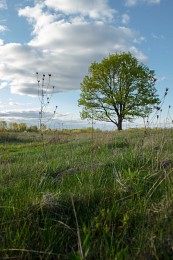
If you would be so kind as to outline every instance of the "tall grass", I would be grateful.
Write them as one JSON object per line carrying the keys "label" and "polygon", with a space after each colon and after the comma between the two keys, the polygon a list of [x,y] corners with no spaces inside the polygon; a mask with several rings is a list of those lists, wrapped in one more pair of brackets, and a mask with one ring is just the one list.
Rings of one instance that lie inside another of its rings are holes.
{"label": "tall grass", "polygon": [[45,144],[47,160],[45,160],[41,142],[36,138],[29,136],[18,136],[18,140],[2,140],[0,146],[1,150],[0,161],[0,259],[170,259],[173,255],[173,206],[173,187],[173,148],[172,143],[173,129],[148,129],[146,134],[141,128],[129,131],[113,132],[76,133],[63,133],[45,134]]}

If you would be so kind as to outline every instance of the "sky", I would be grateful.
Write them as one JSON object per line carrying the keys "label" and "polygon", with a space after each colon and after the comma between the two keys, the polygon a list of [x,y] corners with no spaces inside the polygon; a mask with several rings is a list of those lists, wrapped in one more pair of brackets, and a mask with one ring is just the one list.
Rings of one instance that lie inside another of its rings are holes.
{"label": "sky", "polygon": [[[173,49],[173,35],[172,30],[173,18],[172,14],[173,6],[173,0],[49,0],[0,0],[0,120],[24,122],[30,125],[37,125],[41,103],[39,97],[36,71],[41,84],[44,73],[44,85],[48,87],[51,99],[43,118],[48,127],[57,128],[76,128],[87,127],[90,122],[80,120],[80,114],[81,108],[77,106],[80,95],[80,84],[87,73],[90,65],[95,61],[99,62],[110,54],[129,51],[139,60],[155,71],[157,81],[155,86],[161,99],[163,100],[165,89],[170,88],[162,106],[162,114],[159,119],[163,124],[166,120],[171,123],[173,115]],[[107,128],[106,123],[101,123],[98,127]],[[57,105],[56,114],[53,114]],[[134,124],[140,124],[140,120]]]}

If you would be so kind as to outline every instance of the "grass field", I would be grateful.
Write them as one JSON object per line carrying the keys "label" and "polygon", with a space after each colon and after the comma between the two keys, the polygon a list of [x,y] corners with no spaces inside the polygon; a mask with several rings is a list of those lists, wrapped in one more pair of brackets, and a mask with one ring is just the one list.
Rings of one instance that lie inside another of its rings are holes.
{"label": "grass field", "polygon": [[149,129],[145,133],[144,129],[132,129],[118,132],[101,132],[87,133],[64,131],[44,133],[44,144],[39,133],[0,133],[0,259],[102,259],[106,260],[113,259],[173,259],[173,129]]}

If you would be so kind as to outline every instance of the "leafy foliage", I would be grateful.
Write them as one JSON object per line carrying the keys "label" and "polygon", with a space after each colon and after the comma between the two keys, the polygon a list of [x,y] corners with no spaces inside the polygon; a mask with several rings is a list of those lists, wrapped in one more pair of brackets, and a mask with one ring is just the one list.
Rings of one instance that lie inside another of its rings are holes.
{"label": "leafy foliage", "polygon": [[81,95],[79,101],[79,106],[84,106],[81,115],[83,119],[87,118],[91,119],[92,118],[96,120],[110,122],[114,123],[120,131],[122,128],[122,124],[123,120],[131,120],[136,117],[145,117],[152,111],[153,105],[161,103],[160,102],[154,86],[156,80],[154,71],[149,69],[148,67],[143,64],[138,62],[138,60],[129,53],[122,53],[120,54],[114,54],[104,59],[99,63],[95,62],[90,65],[88,75],[85,76],[81,85]]}

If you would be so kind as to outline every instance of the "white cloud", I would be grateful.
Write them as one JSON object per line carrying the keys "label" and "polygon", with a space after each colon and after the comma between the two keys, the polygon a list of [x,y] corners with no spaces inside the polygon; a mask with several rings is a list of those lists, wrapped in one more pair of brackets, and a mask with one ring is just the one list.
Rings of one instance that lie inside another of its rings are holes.
{"label": "white cloud", "polygon": [[0,89],[2,89],[8,86],[8,83],[6,82],[1,82],[0,85]]}
{"label": "white cloud", "polygon": [[[37,83],[35,74],[38,70],[40,77],[44,72],[45,74],[52,73],[51,84],[55,86],[55,92],[61,92],[80,89],[80,83],[87,72],[89,65],[95,60],[99,61],[110,54],[119,51],[130,51],[138,58],[145,63],[147,57],[135,47],[134,38],[137,42],[142,37],[132,30],[126,27],[117,27],[107,22],[98,21],[98,17],[91,19],[85,18],[82,14],[86,13],[90,14],[91,8],[91,2],[94,2],[94,8],[99,13],[105,7],[106,15],[110,9],[106,1],[100,1],[101,5],[98,5],[98,1],[76,1],[79,5],[76,5],[80,13],[71,15],[66,20],[59,11],[52,13],[45,7],[44,3],[38,3],[32,7],[28,6],[19,10],[19,15],[25,17],[32,26],[33,30],[32,39],[27,44],[13,43],[4,44],[0,46],[0,54],[1,58],[0,69],[0,79],[8,83],[11,88],[11,92],[21,94],[34,95],[38,95]],[[57,9],[61,7],[65,11],[71,9],[71,2],[66,0],[62,1],[54,1],[46,0],[46,4]]]}
{"label": "white cloud", "polygon": [[138,37],[133,39],[135,40],[133,41],[135,44],[139,44],[147,40],[146,39],[146,38],[142,36]]}
{"label": "white cloud", "polygon": [[166,78],[167,77],[163,76],[159,78],[158,77],[157,82],[162,82],[166,80]]}
{"label": "white cloud", "polygon": [[19,104],[19,103],[11,101],[7,104],[10,106],[18,106]]}
{"label": "white cloud", "polygon": [[152,32],[152,37],[157,40],[163,40],[164,38],[165,37],[161,34],[162,35],[157,35],[153,33]]}
{"label": "white cloud", "polygon": [[125,3],[126,6],[132,6],[136,5],[139,1],[140,0],[126,0]]}
{"label": "white cloud", "polygon": [[130,20],[130,16],[127,14],[123,14],[122,17],[122,22],[125,26],[126,25],[128,24]]}
{"label": "white cloud", "polygon": [[125,3],[126,6],[134,6],[141,3],[154,4],[159,4],[161,0],[126,0]]}
{"label": "white cloud", "polygon": [[2,39],[0,39],[0,46],[4,44],[4,40]]}
{"label": "white cloud", "polygon": [[7,30],[7,27],[2,25],[0,25],[0,32],[3,32]]}
{"label": "white cloud", "polygon": [[75,14],[79,13],[85,16],[88,16],[95,19],[103,19],[105,18],[112,19],[115,12],[115,10],[110,8],[107,0],[72,0],[74,1],[68,0],[58,0],[60,1],[54,0],[45,0],[45,4],[49,7],[57,10],[62,12],[66,14]]}
{"label": "white cloud", "polygon": [[23,16],[26,17],[31,24],[34,24],[34,29],[33,34],[35,34],[39,33],[39,29],[40,30],[45,26],[48,24],[52,23],[54,21],[55,17],[51,14],[47,12],[43,12],[44,4],[45,3],[37,4],[33,7],[26,6],[25,8],[21,9],[19,9],[19,16]]}
{"label": "white cloud", "polygon": [[38,121],[38,115],[39,111],[37,110],[32,109],[34,110],[27,109],[25,110],[17,109],[13,109],[11,110],[1,111],[0,114],[0,118],[2,118],[8,121],[11,120],[9,121],[21,120],[19,119],[26,121],[33,120]]}
{"label": "white cloud", "polygon": [[[26,123],[28,125],[38,125],[38,119],[39,109],[17,109],[12,107],[15,107],[19,104],[17,103],[10,103],[9,105],[10,109],[3,111],[3,109],[1,109],[0,114],[0,120],[2,119],[8,122],[14,122],[14,121]],[[56,124],[56,127],[58,127],[58,124],[61,124],[61,126],[66,127],[67,125],[72,127],[75,125],[79,124],[79,126],[85,123],[81,122],[81,119],[79,118],[73,118],[71,114],[67,113],[56,113],[55,117],[53,117],[53,113],[49,112],[45,112],[44,115],[44,119],[43,117],[42,123],[46,123],[48,128],[51,124],[52,126]],[[0,103],[0,107],[4,108],[3,107],[3,104],[1,107],[1,101]]]}
{"label": "white cloud", "polygon": [[144,0],[150,4],[159,4],[161,0]]}
{"label": "white cloud", "polygon": [[7,9],[7,5],[6,0],[0,0],[0,9]]}

